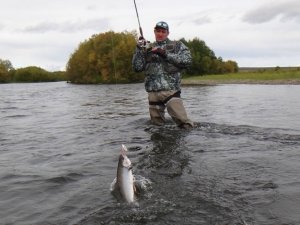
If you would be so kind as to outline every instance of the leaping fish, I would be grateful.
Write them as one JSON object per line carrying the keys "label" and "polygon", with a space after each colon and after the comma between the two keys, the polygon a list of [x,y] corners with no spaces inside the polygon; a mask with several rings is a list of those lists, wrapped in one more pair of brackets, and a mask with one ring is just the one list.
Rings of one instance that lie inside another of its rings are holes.
{"label": "leaping fish", "polygon": [[124,200],[129,203],[131,203],[135,201],[135,191],[136,191],[133,174],[132,171],[132,166],[131,162],[127,156],[126,153],[128,151],[125,145],[122,145],[121,152],[119,158],[117,172],[117,176],[115,180],[112,185],[111,190],[114,194],[118,195]]}

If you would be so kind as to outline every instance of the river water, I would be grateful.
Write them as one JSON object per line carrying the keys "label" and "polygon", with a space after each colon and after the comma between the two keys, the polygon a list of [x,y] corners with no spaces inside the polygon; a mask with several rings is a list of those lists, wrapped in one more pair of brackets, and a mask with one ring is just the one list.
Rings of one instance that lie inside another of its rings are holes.
{"label": "river water", "polygon": [[[196,128],[190,131],[177,129],[168,116],[168,126],[156,127],[149,123],[147,104],[147,97],[142,84],[122,85],[74,85],[63,82],[51,83],[19,84],[0,84],[0,225],[48,225],[141,224],[161,224],[266,225],[300,225],[300,85],[231,85],[207,86],[185,86],[182,91],[183,99],[189,115],[196,124]],[[109,192],[110,185],[115,177],[121,144],[125,144],[129,150],[128,155],[133,164],[133,171],[135,175],[148,181],[148,185],[133,206],[120,202]]]}

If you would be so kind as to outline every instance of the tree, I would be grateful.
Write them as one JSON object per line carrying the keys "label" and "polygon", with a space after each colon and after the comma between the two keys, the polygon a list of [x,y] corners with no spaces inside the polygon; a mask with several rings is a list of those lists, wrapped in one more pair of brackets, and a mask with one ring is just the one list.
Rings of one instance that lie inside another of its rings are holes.
{"label": "tree", "polygon": [[236,62],[230,60],[226,62],[223,62],[222,56],[217,58],[214,52],[208,47],[204,41],[199,39],[200,38],[195,38],[190,41],[186,41],[185,39],[181,39],[182,42],[190,49],[193,61],[191,66],[186,70],[186,74],[189,75],[193,75],[216,74],[220,74],[232,72],[236,72],[238,71],[238,67]]}
{"label": "tree", "polygon": [[210,73],[210,68],[213,60],[216,58],[214,52],[206,45],[204,41],[199,39],[200,38],[194,38],[193,40],[189,41],[182,39],[181,40],[184,44],[188,46],[191,52],[193,61],[191,67],[187,70],[187,74],[190,75],[199,75],[206,74]]}
{"label": "tree", "polygon": [[224,63],[224,71],[225,69],[224,73],[237,73],[238,71],[238,65],[235,61],[229,60],[225,62]]}
{"label": "tree", "polygon": [[21,68],[16,70],[15,73],[14,80],[18,82],[39,82],[48,81],[51,79],[49,78],[50,74],[51,73],[39,67],[33,66],[28,66],[30,67]]}
{"label": "tree", "polygon": [[9,82],[12,80],[12,76],[13,76],[14,69],[11,62],[8,60],[4,60],[0,59],[0,83],[4,83]]}
{"label": "tree", "polygon": [[124,83],[141,81],[143,78],[141,74],[137,74],[132,71],[131,60],[133,55],[136,43],[136,33],[133,32],[129,33],[127,32],[117,33],[110,31],[96,35],[93,35],[90,39],[81,43],[78,48],[71,56],[67,64],[67,68],[66,73],[69,80],[74,83],[111,83],[122,82]]}

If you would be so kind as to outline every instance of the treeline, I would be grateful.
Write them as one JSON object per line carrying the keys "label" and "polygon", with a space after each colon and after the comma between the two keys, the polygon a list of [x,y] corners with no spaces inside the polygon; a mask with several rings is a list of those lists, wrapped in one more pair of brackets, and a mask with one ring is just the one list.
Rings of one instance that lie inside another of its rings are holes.
{"label": "treeline", "polygon": [[[128,32],[116,33],[111,31],[104,33],[94,35],[89,39],[81,43],[78,48],[71,56],[67,64],[67,68],[66,72],[68,80],[74,83],[124,83],[139,82],[145,78],[142,73],[133,73],[131,62],[134,52],[136,43],[137,35],[135,32]],[[190,48],[193,60],[193,64],[184,73],[184,75],[191,76],[199,75],[233,73],[238,71],[238,64],[231,60],[224,62],[221,57],[216,57],[214,52],[205,44],[205,42],[195,37],[193,40],[189,41],[182,39],[180,40]]]}
{"label": "treeline", "polygon": [[66,80],[65,72],[63,71],[50,72],[43,69],[39,67],[33,66],[26,67],[24,68],[14,69],[11,62],[8,60],[4,60],[0,59],[0,83],[19,82],[48,82],[61,81]]}
{"label": "treeline", "polygon": [[207,75],[214,74],[237,73],[239,68],[238,69],[238,64],[234,61],[230,60],[226,61],[223,61],[222,57],[217,57],[213,51],[208,47],[204,41],[199,39],[200,38],[194,38],[194,39],[190,41],[186,41],[185,39],[181,39],[181,40],[185,45],[189,47],[190,50],[192,55],[193,61],[192,65],[187,69],[185,74],[191,76]]}
{"label": "treeline", "polygon": [[[87,84],[104,83],[130,83],[143,81],[144,77],[143,73],[135,73],[132,69],[132,58],[135,49],[137,36],[137,32],[125,32],[117,33],[111,31],[103,33],[97,34],[79,44],[78,48],[72,53],[67,63],[66,71],[49,72],[39,67],[33,66],[18,69],[14,69],[10,61],[0,59],[0,83],[11,82],[43,82],[67,80],[73,83]],[[191,66],[183,72],[185,76],[194,76],[214,74],[221,74],[238,72],[238,64],[234,61],[223,61],[221,57],[217,57],[213,51],[208,47],[204,41],[197,38],[188,41],[183,38],[181,41],[188,46],[191,51],[193,62]]]}

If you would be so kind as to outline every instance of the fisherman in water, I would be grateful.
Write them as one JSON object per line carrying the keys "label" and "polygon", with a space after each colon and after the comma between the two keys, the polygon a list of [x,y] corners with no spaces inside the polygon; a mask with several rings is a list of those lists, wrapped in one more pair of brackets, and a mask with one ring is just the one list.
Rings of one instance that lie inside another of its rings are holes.
{"label": "fisherman in water", "polygon": [[194,126],[193,122],[188,117],[181,98],[181,70],[192,64],[192,59],[190,51],[181,41],[172,41],[168,38],[169,32],[169,25],[165,22],[161,21],[156,24],[154,31],[156,41],[149,46],[148,42],[141,36],[138,41],[134,56],[132,62],[134,71],[139,72],[144,71],[145,75],[145,88],[148,93],[149,109],[150,117],[153,124],[158,125],[163,125],[165,122],[165,109],[180,128],[188,129]]}

